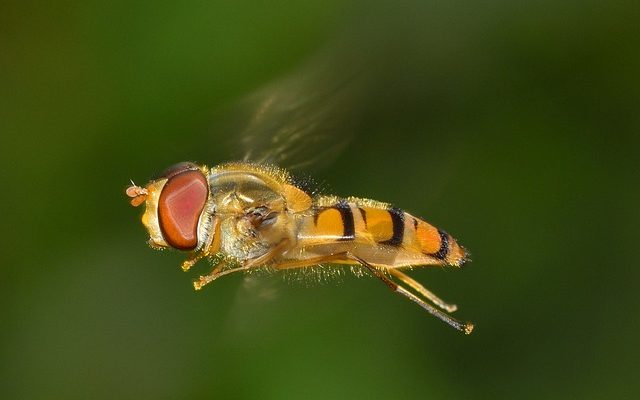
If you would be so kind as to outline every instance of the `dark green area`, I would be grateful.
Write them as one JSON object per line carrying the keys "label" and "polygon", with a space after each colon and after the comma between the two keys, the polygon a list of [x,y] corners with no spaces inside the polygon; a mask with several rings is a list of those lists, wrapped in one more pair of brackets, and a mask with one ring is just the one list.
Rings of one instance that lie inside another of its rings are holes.
{"label": "dark green area", "polygon": [[[572,1],[493,2],[433,1],[362,3],[270,1],[239,5],[234,2],[13,2],[0,4],[0,173],[2,216],[0,243],[0,397],[5,399],[82,398],[390,399],[636,398],[639,394],[637,365],[640,358],[638,230],[640,223],[640,7],[638,2]],[[122,192],[131,177],[139,183],[176,161],[193,160],[211,164],[227,161],[223,144],[233,140],[233,131],[211,135],[214,111],[292,69],[329,43],[343,41],[352,52],[387,61],[377,65],[373,90],[355,140],[332,166],[315,175],[333,192],[390,201],[449,231],[473,252],[473,262],[462,271],[426,269],[412,274],[435,292],[459,305],[458,317],[476,322],[476,332],[466,338],[373,280],[344,276],[340,285],[289,285],[276,275],[247,280],[231,276],[196,294],[190,286],[191,275],[178,270],[182,254],[154,252],[145,245],[146,234]]]}

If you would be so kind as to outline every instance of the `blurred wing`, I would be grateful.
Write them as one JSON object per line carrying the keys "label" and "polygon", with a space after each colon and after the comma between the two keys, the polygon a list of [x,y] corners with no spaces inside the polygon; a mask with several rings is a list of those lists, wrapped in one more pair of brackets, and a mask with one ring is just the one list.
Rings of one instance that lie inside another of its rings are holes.
{"label": "blurred wing", "polygon": [[363,77],[354,66],[343,60],[335,52],[316,57],[301,68],[252,94],[242,101],[236,109],[230,112],[232,120],[225,128],[227,132],[237,132],[232,138],[232,148],[239,148],[235,155],[239,159],[261,163],[271,163],[291,169],[316,169],[330,164],[347,145],[353,136],[362,109],[361,102],[365,86]]}
{"label": "blurred wing", "polygon": [[[363,107],[364,94],[366,87],[364,74],[351,63],[333,51],[317,56],[296,70],[246,97],[231,109],[223,110],[227,117],[227,122],[217,127],[221,136],[230,136],[232,157],[246,161],[274,164],[292,170],[316,170],[330,165],[353,138]],[[245,278],[238,298],[244,299],[237,307],[252,309],[248,303],[252,301],[264,302],[276,298],[277,288],[274,280],[268,280],[252,274]],[[322,281],[317,279],[300,279],[299,274],[295,280],[307,282]],[[239,318],[245,323],[245,318]]]}

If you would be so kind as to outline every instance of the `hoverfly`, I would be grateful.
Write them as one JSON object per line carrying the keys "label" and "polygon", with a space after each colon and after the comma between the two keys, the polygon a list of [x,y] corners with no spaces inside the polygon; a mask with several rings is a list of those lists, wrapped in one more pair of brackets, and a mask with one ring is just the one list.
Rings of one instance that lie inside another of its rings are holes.
{"label": "hoverfly", "polygon": [[[405,273],[407,268],[425,266],[446,266],[461,267],[468,259],[468,253],[452,236],[415,216],[385,203],[361,198],[311,195],[298,186],[287,171],[263,161],[280,160],[283,153],[293,153],[292,149],[305,147],[305,141],[318,137],[318,120],[326,119],[327,109],[314,114],[304,107],[317,107],[316,101],[300,101],[309,98],[316,99],[324,96],[310,96],[307,88],[297,88],[300,78],[267,89],[259,98],[257,110],[241,137],[244,144],[258,143],[259,154],[248,152],[253,160],[224,164],[212,167],[186,162],[174,165],[143,187],[132,184],[126,190],[133,206],[146,205],[142,220],[150,236],[149,246],[159,249],[171,248],[188,252],[188,259],[180,265],[185,272],[203,258],[210,259],[214,265],[211,272],[193,281],[195,290],[199,290],[219,278],[232,273],[254,271],[260,269],[287,270],[334,264],[364,269],[382,281],[393,291],[415,302],[431,314],[465,334],[471,333],[474,324],[460,322],[447,314],[457,310],[456,305],[447,303]],[[259,123],[276,126],[266,133],[260,132]],[[273,123],[274,119],[288,120],[281,127]],[[261,147],[270,142],[276,153]],[[290,107],[292,101],[303,106]]]}

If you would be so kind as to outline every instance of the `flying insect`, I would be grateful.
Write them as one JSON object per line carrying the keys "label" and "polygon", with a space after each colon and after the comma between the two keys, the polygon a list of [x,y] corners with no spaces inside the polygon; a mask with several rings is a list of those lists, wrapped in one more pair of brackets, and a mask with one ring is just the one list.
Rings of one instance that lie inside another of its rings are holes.
{"label": "flying insect", "polygon": [[[457,309],[456,305],[445,302],[407,274],[406,269],[427,266],[441,266],[462,267],[469,258],[468,253],[451,235],[419,218],[389,204],[369,199],[310,194],[299,186],[288,171],[272,164],[281,161],[281,154],[294,154],[296,149],[311,147],[310,141],[323,137],[322,122],[335,114],[335,109],[327,106],[319,99],[331,98],[333,105],[340,104],[339,97],[325,91],[309,96],[308,85],[298,77],[267,89],[258,98],[256,109],[241,137],[249,155],[246,160],[210,167],[190,162],[178,163],[144,186],[131,185],[125,190],[133,206],[145,205],[142,221],[150,236],[149,245],[157,249],[171,248],[186,252],[189,258],[180,265],[185,272],[202,259],[210,259],[214,267],[211,272],[196,279],[193,284],[196,291],[227,274],[265,269],[277,271],[332,265],[361,268],[381,280],[393,291],[415,302],[431,314],[465,334],[473,332],[473,324],[459,321],[448,315]],[[304,162],[313,159],[308,155],[297,160]],[[272,128],[261,131],[261,123]],[[250,147],[257,144],[258,154]]]}

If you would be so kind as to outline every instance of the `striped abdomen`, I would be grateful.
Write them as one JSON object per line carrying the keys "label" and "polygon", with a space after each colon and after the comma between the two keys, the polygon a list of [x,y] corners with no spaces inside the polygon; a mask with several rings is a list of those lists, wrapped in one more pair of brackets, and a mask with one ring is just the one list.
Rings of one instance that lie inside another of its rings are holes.
{"label": "striped abdomen", "polygon": [[337,200],[326,202],[314,210],[314,214],[303,218],[298,233],[299,247],[316,254],[330,252],[351,251],[375,264],[399,267],[411,265],[446,265],[461,266],[466,260],[465,250],[447,233],[436,228],[424,221],[396,208],[368,200],[351,198],[347,200]]}

